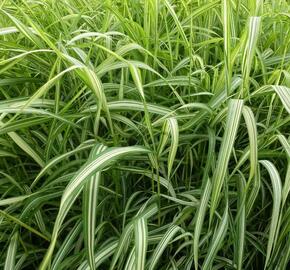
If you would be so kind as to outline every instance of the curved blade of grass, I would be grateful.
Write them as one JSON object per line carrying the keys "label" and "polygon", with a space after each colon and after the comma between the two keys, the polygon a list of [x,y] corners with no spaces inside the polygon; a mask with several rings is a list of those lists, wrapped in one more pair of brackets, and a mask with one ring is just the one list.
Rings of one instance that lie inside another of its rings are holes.
{"label": "curved blade of grass", "polygon": [[69,45],[73,44],[74,43],[79,40],[84,39],[92,38],[95,37],[95,41],[100,38],[104,38],[106,39],[111,38],[112,35],[120,36],[124,36],[124,34],[119,32],[113,31],[109,31],[111,32],[104,33],[94,32],[90,32],[82,33],[74,37],[66,43]]}
{"label": "curved blade of grass", "polygon": [[129,270],[135,270],[139,268],[136,268],[136,262],[135,264],[136,259],[136,255],[135,246],[134,246],[131,251],[129,255],[124,269]]}
{"label": "curved blade of grass", "polygon": [[206,184],[201,198],[200,203],[198,210],[196,214],[196,218],[194,234],[193,250],[194,256],[194,261],[195,269],[198,270],[198,261],[199,255],[198,257],[199,251],[199,241],[201,232],[203,225],[204,220],[211,192],[211,187],[212,187],[210,179],[206,180]]}
{"label": "curved blade of grass", "polygon": [[245,192],[246,182],[242,175],[239,179],[238,188],[237,212],[238,214],[236,222],[237,231],[236,246],[236,250],[235,254],[237,267],[238,270],[242,270],[243,263],[243,259],[245,240],[246,220],[245,201],[244,199],[246,195]]}
{"label": "curved blade of grass", "polygon": [[261,17],[250,17],[246,43],[243,55],[242,63],[243,83],[242,95],[240,96],[244,97],[246,93],[249,95],[249,91],[248,87],[249,83],[249,76],[252,66],[252,62],[253,58],[256,48],[257,41],[259,36]]}
{"label": "curved blade of grass", "polygon": [[[135,220],[133,219],[130,223],[129,222],[123,230],[123,231],[118,243],[118,246],[115,252],[112,260],[110,266],[110,270],[114,269],[117,262],[122,252],[125,252],[128,247],[129,241],[131,236],[134,229],[134,224]],[[137,216],[136,219],[140,219],[142,218],[146,220],[147,219],[156,214],[158,209],[156,204],[152,204],[151,206],[146,209],[145,210],[145,211]]]}
{"label": "curved blade of grass", "polygon": [[162,128],[157,151],[160,157],[162,153],[163,152],[168,140],[170,132],[169,125],[169,121],[164,121]]}
{"label": "curved blade of grass", "polygon": [[148,268],[150,270],[151,270],[155,269],[158,263],[158,261],[162,255],[164,251],[168,245],[170,241],[171,241],[178,231],[182,230],[181,229],[179,226],[175,225],[171,225],[164,235],[163,236],[161,240],[155,249],[150,260],[150,262]]}
{"label": "curved blade of grass", "polygon": [[129,68],[134,82],[138,90],[143,102],[145,117],[145,122],[147,126],[151,139],[151,140],[153,144],[153,148],[155,148],[154,138],[152,126],[152,123],[150,119],[150,115],[147,108],[147,104],[145,100],[145,95],[144,93],[142,81],[141,74],[140,70],[132,64],[129,64]]}
{"label": "curved blade of grass", "polygon": [[275,166],[269,161],[265,160],[261,160],[260,162],[267,170],[270,176],[273,189],[273,205],[271,222],[267,247],[267,252],[265,264],[265,270],[267,266],[271,257],[272,250],[274,250],[276,244],[275,239],[277,234],[279,230],[279,221],[280,211],[282,196],[282,190],[280,177],[278,172]]}
{"label": "curved blade of grass", "polygon": [[168,157],[168,179],[170,179],[172,167],[175,160],[176,154],[178,148],[179,142],[179,132],[178,123],[176,119],[172,117],[171,117],[167,119],[171,134],[171,144]]}
{"label": "curved blade of grass", "polygon": [[212,264],[215,258],[216,254],[222,245],[228,226],[228,218],[229,220],[228,211],[228,207],[226,204],[225,210],[218,228],[213,237],[207,254],[203,264],[202,267],[203,270],[207,270],[212,269]]}
{"label": "curved blade of grass", "polygon": [[[109,257],[113,254],[118,245],[118,241],[111,241],[95,254],[95,267],[98,268],[100,264],[101,264]],[[90,268],[86,260],[85,262],[80,265],[77,270],[90,270]]]}
{"label": "curved blade of grass", "polygon": [[290,114],[290,88],[289,88],[285,86],[275,85],[273,85],[271,86],[278,95],[287,112]]}
{"label": "curved blade of grass", "polygon": [[169,12],[174,20],[175,23],[177,27],[178,31],[180,34],[187,49],[190,48],[190,45],[185,33],[181,24],[174,10],[174,9],[170,3],[166,0],[164,2],[166,7],[168,8]]}
{"label": "curved blade of grass", "polygon": [[282,205],[284,206],[287,200],[290,190],[290,162],[288,162],[287,170],[285,178],[285,181],[283,186],[282,195]]}
{"label": "curved blade of grass", "polygon": [[43,260],[40,267],[41,270],[47,269],[52,256],[57,239],[58,235],[61,225],[73,203],[81,192],[84,185],[88,177],[97,172],[100,171],[113,162],[118,159],[124,156],[149,153],[150,151],[143,147],[137,146],[128,147],[110,148],[97,156],[94,161],[92,161],[84,165],[78,172],[75,177],[71,180],[69,184],[66,188],[63,194],[60,205],[59,210],[55,223],[51,239],[51,243]]}
{"label": "curved blade of grass", "polygon": [[247,183],[247,187],[246,187],[249,192],[247,195],[246,208],[246,217],[248,217],[250,213],[253,208],[254,204],[256,200],[261,187],[260,171],[258,170],[257,170],[254,176],[253,180],[252,185],[248,185],[250,182]]}
{"label": "curved blade of grass", "polygon": [[28,256],[27,254],[23,254],[17,262],[17,264],[16,264],[14,269],[12,270],[19,270],[23,269],[23,265],[25,262]]}
{"label": "curved blade of grass", "polygon": [[231,24],[230,20],[231,8],[231,1],[229,0],[222,0],[222,15],[224,42],[224,54],[225,68],[226,84],[226,88],[227,96],[229,96],[230,95],[231,83],[232,72],[231,67]]}
{"label": "curved blade of grass", "polygon": [[225,131],[220,149],[216,168],[214,173],[212,182],[213,186],[211,200],[211,205],[210,214],[211,218],[212,218],[217,206],[219,199],[222,186],[225,181],[225,177],[231,152],[232,151],[236,135],[239,125],[240,118],[242,113],[243,104],[243,100],[232,99],[229,103]]}
{"label": "curved blade of grass", "polygon": [[[124,100],[120,101],[116,101],[108,102],[108,108],[111,110],[127,110],[140,111],[144,111],[144,107],[142,102],[140,102],[133,100]],[[161,115],[164,115],[172,113],[173,112],[169,109],[163,106],[147,103],[146,102],[147,106],[148,112]]]}
{"label": "curved blade of grass", "polygon": [[18,232],[14,233],[10,241],[10,243],[7,252],[4,268],[4,270],[14,270],[16,258],[17,247],[18,243]]}
{"label": "curved blade of grass", "polygon": [[[45,164],[41,157],[36,153],[30,145],[19,136],[16,132],[12,131],[13,132],[9,132],[8,134],[15,143],[25,152],[38,163],[40,167],[44,167]],[[0,127],[4,125],[3,122],[0,121]]]}
{"label": "curved blade of grass", "polygon": [[[84,241],[87,253],[87,257],[91,270],[95,269],[94,256],[95,237],[96,215],[96,211],[98,196],[100,180],[101,175],[100,171],[98,171],[88,179],[84,186],[83,195],[83,219],[84,237]],[[97,156],[104,151],[107,147],[101,145],[97,145],[91,152],[90,156],[89,161],[93,161],[95,158]]]}
{"label": "curved blade of grass", "polygon": [[288,164],[287,168],[286,177],[285,175],[285,180],[282,191],[282,205],[284,206],[285,203],[287,199],[288,195],[290,191],[290,145],[288,141],[287,140],[284,135],[279,135],[277,136],[283,147],[287,155]]}
{"label": "curved blade of grass", "polygon": [[253,178],[255,173],[257,169],[258,161],[258,151],[257,134],[257,130],[255,118],[253,113],[251,109],[247,106],[243,106],[243,110],[242,111],[244,119],[245,120],[248,132],[250,145],[250,173],[249,180]]}
{"label": "curved blade of grass", "polygon": [[82,222],[78,222],[72,229],[63,242],[55,256],[51,266],[51,270],[55,270],[59,269],[61,263],[65,257],[74,246],[74,244],[73,246],[75,240],[81,231],[82,227]]}
{"label": "curved blade of grass", "polygon": [[136,269],[144,270],[146,258],[147,246],[147,240],[148,234],[147,227],[147,223],[146,219],[142,218],[140,218],[135,221],[134,227],[135,235],[135,253],[136,251],[135,260],[135,265]]}

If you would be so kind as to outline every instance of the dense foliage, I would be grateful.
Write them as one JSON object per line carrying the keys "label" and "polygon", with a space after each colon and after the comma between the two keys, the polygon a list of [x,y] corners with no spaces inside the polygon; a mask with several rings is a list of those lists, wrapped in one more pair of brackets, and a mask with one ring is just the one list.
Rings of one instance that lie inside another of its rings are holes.
{"label": "dense foliage", "polygon": [[79,269],[134,269],[138,270],[201,269],[289,269],[290,250],[290,3],[286,0],[90,0],[1,0],[0,5],[0,261],[0,268],[7,270],[32,269]]}

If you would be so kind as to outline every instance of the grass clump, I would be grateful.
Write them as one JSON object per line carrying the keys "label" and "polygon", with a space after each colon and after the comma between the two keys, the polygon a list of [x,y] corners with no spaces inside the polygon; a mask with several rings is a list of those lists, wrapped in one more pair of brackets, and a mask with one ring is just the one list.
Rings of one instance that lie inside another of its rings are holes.
{"label": "grass clump", "polygon": [[3,0],[0,4],[0,236],[0,266],[4,270],[31,269],[127,269],[196,269],[289,269],[290,253],[290,136],[290,5],[286,0],[272,1],[217,0],[203,1],[145,0],[141,1],[81,0],[53,1]]}

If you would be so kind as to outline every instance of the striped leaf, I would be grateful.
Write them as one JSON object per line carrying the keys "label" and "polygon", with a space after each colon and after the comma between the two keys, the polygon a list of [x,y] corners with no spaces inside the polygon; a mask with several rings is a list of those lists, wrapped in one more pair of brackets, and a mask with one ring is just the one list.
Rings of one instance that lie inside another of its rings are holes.
{"label": "striped leaf", "polygon": [[145,266],[147,247],[147,233],[148,235],[147,228],[147,223],[146,219],[142,218],[140,218],[135,221],[134,227],[135,237],[135,264],[136,269],[138,269],[143,270]]}
{"label": "striped leaf", "polygon": [[284,205],[286,201],[290,191],[290,145],[288,141],[287,140],[284,135],[278,135],[278,138],[282,145],[286,153],[288,162],[287,170],[283,187],[282,192],[282,205]]}
{"label": "striped leaf", "polygon": [[230,100],[228,108],[226,125],[220,149],[217,163],[212,182],[213,186],[211,200],[211,208],[210,213],[212,218],[218,204],[219,199],[221,190],[224,183],[229,160],[231,152],[232,152],[234,143],[239,125],[240,118],[242,113],[243,104],[243,100],[238,100],[232,99],[234,100]]}
{"label": "striped leaf", "polygon": [[226,206],[225,209],[224,213],[221,219],[221,221],[218,227],[216,232],[214,234],[209,248],[203,264],[202,267],[203,270],[207,270],[212,269],[212,265],[215,258],[216,254],[221,247],[228,227],[228,222],[229,217],[228,212],[228,206]]}
{"label": "striped leaf", "polygon": [[[96,216],[96,209],[98,200],[98,196],[101,174],[100,170],[91,176],[90,176],[84,185],[83,196],[83,217],[84,239],[86,249],[87,257],[91,270],[95,269],[94,257],[95,243],[95,238]],[[108,148],[102,145],[97,145],[91,152],[89,159],[89,162],[92,162],[98,155]]]}
{"label": "striped leaf", "polygon": [[230,20],[231,8],[231,1],[229,0],[222,0],[222,12],[223,24],[224,44],[224,56],[225,66],[226,86],[227,94],[229,97],[231,86],[231,79],[232,75],[231,66],[231,24]]}
{"label": "striped leaf", "polygon": [[[113,270],[118,261],[120,257],[122,252],[126,252],[132,234],[134,229],[134,227],[136,227],[135,223],[135,219],[132,220],[132,221],[127,224],[123,231],[118,243],[118,246],[115,252],[112,260],[110,265],[110,269]],[[153,204],[147,208],[142,212],[137,215],[136,220],[139,219],[143,219],[145,220],[156,214],[158,209],[156,204]],[[144,257],[144,245],[142,250],[141,246],[138,251],[136,249],[135,255],[137,251],[139,255],[141,251]],[[136,263],[140,264],[141,262],[139,257],[137,261],[136,259]],[[141,207],[140,211],[144,210]],[[143,238],[142,241],[144,241],[144,236],[143,234]],[[144,258],[141,258],[143,263]],[[143,227],[146,224],[142,224]],[[147,238],[147,234],[146,236],[145,238]],[[146,239],[145,240],[144,244],[146,241]]]}
{"label": "striped leaf", "polygon": [[4,268],[4,270],[14,270],[15,268],[16,255],[18,242],[18,232],[15,232],[11,238],[9,246],[7,252]]}
{"label": "striped leaf", "polygon": [[257,134],[257,130],[255,118],[253,113],[251,109],[247,106],[243,106],[243,110],[242,111],[243,115],[247,128],[249,137],[250,147],[250,167],[251,165],[249,180],[253,178],[258,166],[258,149]]}
{"label": "striped leaf", "polygon": [[179,143],[179,134],[178,123],[176,119],[172,117],[167,119],[169,128],[171,135],[171,144],[168,157],[168,178],[170,179],[171,172],[175,158]]}
{"label": "striped leaf", "polygon": [[242,89],[242,96],[243,98],[247,92],[248,95],[249,88],[248,90],[249,84],[249,75],[252,68],[252,63],[254,55],[256,50],[256,46],[258,39],[260,30],[260,26],[261,18],[259,17],[250,17],[249,19],[249,23],[246,42],[243,55],[242,62],[243,84],[244,89]]}
{"label": "striped leaf", "polygon": [[194,234],[194,240],[193,247],[194,257],[194,261],[195,269],[198,270],[199,249],[199,242],[201,231],[203,227],[204,220],[210,196],[212,184],[209,178],[206,182],[206,184],[201,198],[200,203],[198,210],[196,214],[196,218]]}
{"label": "striped leaf", "polygon": [[268,242],[267,247],[267,251],[265,264],[265,268],[266,268],[271,258],[272,251],[274,250],[275,246],[275,239],[278,233],[279,229],[279,222],[280,210],[282,198],[282,187],[280,177],[278,172],[275,166],[270,161],[266,160],[261,160],[260,162],[267,170],[270,176],[271,181],[273,190],[273,205],[271,222],[270,226]]}
{"label": "striped leaf", "polygon": [[150,270],[156,269],[156,267],[158,263],[158,261],[162,255],[169,243],[173,238],[181,229],[179,226],[175,225],[171,225],[164,235],[163,236],[161,240],[155,249],[150,260],[150,262],[148,268]]}
{"label": "striped leaf", "polygon": [[51,243],[43,260],[40,267],[41,270],[47,269],[50,261],[53,254],[54,248],[56,244],[59,231],[62,224],[67,214],[73,203],[81,192],[84,185],[89,176],[96,172],[100,171],[113,162],[122,157],[130,155],[142,154],[149,153],[149,151],[143,147],[137,146],[128,147],[110,148],[95,157],[94,161],[89,162],[82,167],[75,176],[70,182],[64,191],[61,201],[58,214],[55,223],[51,239]]}
{"label": "striped leaf", "polygon": [[79,235],[81,231],[83,223],[79,222],[75,224],[75,225],[65,239],[59,249],[55,256],[53,261],[51,265],[51,270],[55,270],[59,269],[61,263],[72,249],[73,249],[75,240]]}
{"label": "striped leaf", "polygon": [[[97,268],[106,260],[113,254],[118,245],[118,242],[116,241],[110,241],[109,243],[105,245],[96,253],[94,258],[95,262],[95,267]],[[79,266],[77,270],[89,270],[91,269],[87,261],[85,261]]]}
{"label": "striped leaf", "polygon": [[237,213],[236,228],[237,234],[235,250],[235,259],[237,266],[237,270],[242,270],[243,264],[243,258],[245,241],[246,221],[245,201],[244,199],[246,195],[245,192],[246,183],[245,179],[241,176],[238,180],[239,180],[238,185],[238,190],[237,211],[238,215]]}
{"label": "striped leaf", "polygon": [[275,85],[273,85],[271,86],[278,95],[287,112],[290,114],[290,88],[289,88],[285,86]]}

